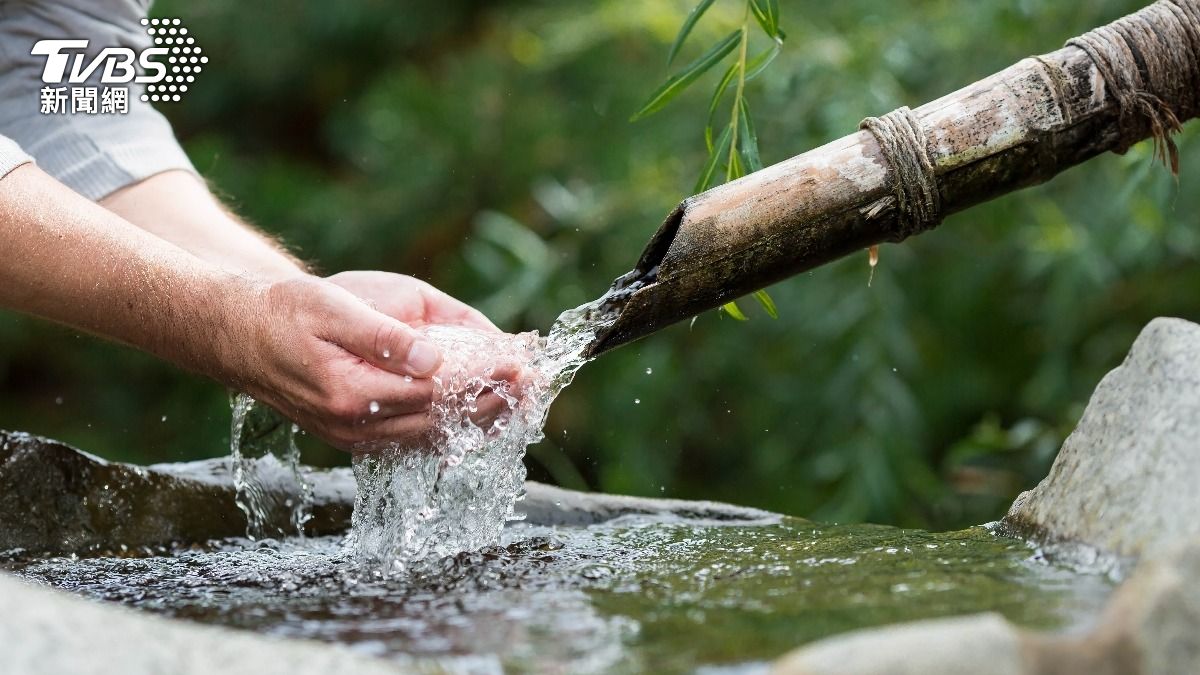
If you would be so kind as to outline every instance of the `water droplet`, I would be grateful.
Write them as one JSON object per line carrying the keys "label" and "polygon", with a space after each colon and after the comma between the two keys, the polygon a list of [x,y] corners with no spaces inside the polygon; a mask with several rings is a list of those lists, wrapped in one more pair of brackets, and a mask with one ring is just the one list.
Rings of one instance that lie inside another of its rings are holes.
{"label": "water droplet", "polygon": [[648,367],[647,367],[645,371],[646,375],[651,375],[653,371],[652,368]]}
{"label": "water droplet", "polygon": [[376,401],[372,400],[369,405],[369,409],[371,414],[375,414],[379,412],[380,408],[380,404]]}
{"label": "water droplet", "polygon": [[168,418],[166,417],[168,416],[164,415],[161,418],[161,422],[166,422]]}
{"label": "water droplet", "polygon": [[413,377],[409,375],[405,375],[403,380],[407,383],[409,383],[413,382]]}
{"label": "water droplet", "polygon": [[640,404],[640,398],[635,398],[634,401],[635,404]]}
{"label": "water droplet", "polygon": [[386,350],[383,350],[383,358],[388,359],[392,358],[392,350],[388,349],[384,349]]}
{"label": "water droplet", "polygon": [[56,405],[62,405],[64,400],[62,396],[58,396],[55,400]]}

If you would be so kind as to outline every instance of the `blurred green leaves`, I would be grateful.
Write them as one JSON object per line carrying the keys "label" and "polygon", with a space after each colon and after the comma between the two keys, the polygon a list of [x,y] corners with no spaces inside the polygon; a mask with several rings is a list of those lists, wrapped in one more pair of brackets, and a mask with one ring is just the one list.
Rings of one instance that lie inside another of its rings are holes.
{"label": "blurred green leaves", "polygon": [[[996,519],[1017,491],[1037,481],[1101,375],[1120,362],[1139,329],[1156,314],[1200,319],[1200,198],[1200,134],[1190,128],[1181,139],[1180,183],[1152,161],[1148,145],[1098,158],[1048,183],[953,216],[936,231],[887,248],[870,288],[860,257],[834,263],[770,288],[783,311],[778,321],[726,322],[713,312],[612,352],[585,368],[552,408],[545,442],[527,458],[532,477],[615,492],[724,500],[828,519],[948,527]],[[726,173],[735,75],[731,56],[708,72],[714,88],[690,85],[670,105],[632,125],[627,118],[663,80],[662,62],[695,0],[406,1],[401,7],[375,2],[295,3],[284,13],[276,3],[158,1],[155,13],[182,16],[212,56],[211,66],[183,104],[165,109],[198,169],[245,215],[325,270],[376,268],[417,275],[487,310],[507,330],[547,329],[561,310],[594,299],[631,266],[662,218],[690,189],[713,155],[699,136],[721,77],[733,72],[714,108],[712,143],[726,149],[711,171]],[[752,12],[746,81],[760,162],[768,165],[853,132],[862,117],[930,100],[1141,6],[1135,1],[982,3],[845,1],[836,3],[781,3],[791,48],[780,51]],[[0,426],[56,436],[109,458],[150,462],[211,456],[228,452],[229,412],[224,390],[138,353],[4,313],[0,318]],[[744,3],[719,0],[696,21],[674,61],[680,65],[718,42],[745,19]],[[306,439],[306,460],[328,465],[347,458]],[[754,79],[756,57],[765,52],[775,59]]]}
{"label": "blurred green leaves", "polygon": [[556,265],[551,251],[538,235],[517,221],[499,212],[485,211],[476,216],[475,237],[465,242],[463,255],[476,271],[480,272],[491,286],[496,289],[492,294],[476,302],[476,306],[494,321],[503,324],[509,323],[542,292]]}

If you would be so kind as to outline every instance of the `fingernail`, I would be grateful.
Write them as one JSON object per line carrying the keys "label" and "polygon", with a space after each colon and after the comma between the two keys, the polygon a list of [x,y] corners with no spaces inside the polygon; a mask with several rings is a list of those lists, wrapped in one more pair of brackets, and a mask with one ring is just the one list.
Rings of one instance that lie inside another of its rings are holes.
{"label": "fingernail", "polygon": [[441,354],[437,347],[428,341],[418,340],[413,343],[408,354],[407,362],[414,375],[425,375],[431,373],[440,364]]}

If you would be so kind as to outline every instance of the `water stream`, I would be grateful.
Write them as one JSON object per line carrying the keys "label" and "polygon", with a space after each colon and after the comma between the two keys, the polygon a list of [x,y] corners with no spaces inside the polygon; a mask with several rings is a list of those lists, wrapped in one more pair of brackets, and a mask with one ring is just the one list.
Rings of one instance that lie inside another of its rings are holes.
{"label": "water stream", "polygon": [[[504,524],[516,517],[513,506],[521,498],[525,476],[523,459],[527,446],[540,441],[550,405],[588,360],[587,351],[600,329],[611,323],[630,287],[618,285],[603,297],[562,314],[543,339],[536,331],[514,335],[447,326],[429,326],[420,330],[443,350],[444,364],[434,377],[433,438],[417,447],[396,443],[377,445],[353,458],[358,489],[352,529],[346,543],[361,564],[391,572],[404,571],[412,562],[439,558],[497,543]],[[294,440],[295,427],[249,397],[241,394],[232,401],[231,454],[239,506],[247,516],[250,539],[285,535],[266,526],[272,505],[259,477],[259,462],[265,458],[279,461],[292,472],[295,490],[291,500],[293,532],[301,533],[310,496]],[[505,410],[495,419],[476,422],[480,397],[489,392],[505,401]],[[504,378],[504,368],[520,371],[516,383]]]}
{"label": "water stream", "polygon": [[[435,444],[416,452],[396,445],[354,460],[358,488],[352,530],[347,537],[299,538],[268,526],[265,514],[292,511],[291,528],[302,526],[310,493],[293,444],[294,427],[244,397],[234,400],[234,474],[252,538],[216,541],[142,557],[0,556],[0,566],[29,580],[175,617],[287,637],[335,642],[425,672],[488,673],[505,672],[764,673],[772,659],[806,642],[848,630],[916,619],[994,610],[1025,627],[1081,630],[1096,614],[1112,588],[1109,578],[1052,565],[1027,544],[981,528],[941,534],[868,525],[822,525],[795,518],[706,521],[687,508],[655,515],[625,514],[597,522],[555,526],[519,521],[526,446],[541,439],[548,407],[584,363],[593,340],[619,309],[619,295],[610,295],[564,314],[544,339],[533,333],[508,336],[448,328],[426,330],[447,354],[436,383]],[[260,485],[265,462],[290,472],[294,485],[284,502]],[[471,421],[486,390],[504,398],[510,411],[480,426]],[[518,363],[523,373],[516,388],[479,363]]]}

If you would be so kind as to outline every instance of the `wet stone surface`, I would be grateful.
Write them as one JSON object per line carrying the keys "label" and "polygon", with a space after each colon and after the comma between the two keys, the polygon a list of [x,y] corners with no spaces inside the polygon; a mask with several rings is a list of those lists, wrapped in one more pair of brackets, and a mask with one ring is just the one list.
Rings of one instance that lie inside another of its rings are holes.
{"label": "wet stone surface", "polygon": [[260,542],[228,540],[177,551],[168,556],[134,558],[6,557],[1,566],[28,580],[170,616],[275,635],[348,644],[354,650],[408,664],[430,661],[458,672],[494,672],[500,668],[523,672],[691,672],[706,666],[735,666],[753,672],[797,645],[846,630],[909,620],[991,610],[1029,628],[1081,628],[1098,610],[1111,589],[1105,577],[1071,572],[1044,562],[1025,543],[997,536],[981,528],[938,534],[874,526],[819,526],[799,519],[739,524],[666,515],[625,515],[602,523],[554,527],[518,524],[506,528],[502,546],[431,562],[404,575],[384,579],[358,568],[338,537]]}

